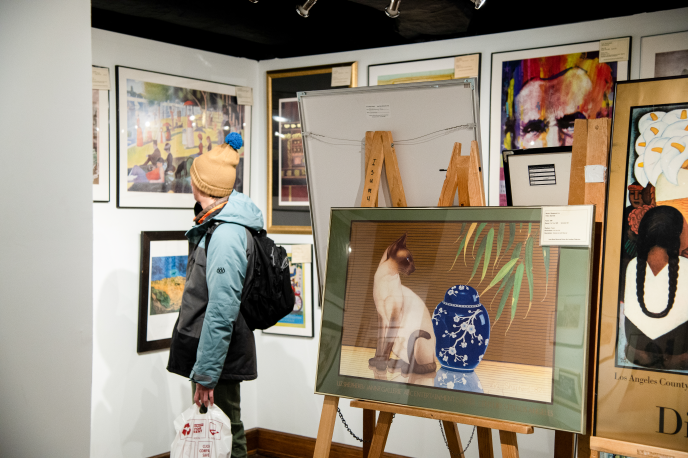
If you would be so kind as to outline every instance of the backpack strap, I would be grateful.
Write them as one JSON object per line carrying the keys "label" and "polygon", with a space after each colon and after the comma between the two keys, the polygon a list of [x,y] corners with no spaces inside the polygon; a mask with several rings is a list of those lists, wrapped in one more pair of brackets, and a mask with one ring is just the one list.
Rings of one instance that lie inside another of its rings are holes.
{"label": "backpack strap", "polygon": [[[253,280],[255,265],[255,243],[252,232],[249,228],[245,227],[247,244],[246,250],[247,264],[244,283],[244,287],[242,291],[242,302],[250,289],[251,281]],[[215,221],[208,229],[205,236],[205,243],[206,257],[208,254],[208,248],[213,234],[219,225],[223,224],[223,221]]]}

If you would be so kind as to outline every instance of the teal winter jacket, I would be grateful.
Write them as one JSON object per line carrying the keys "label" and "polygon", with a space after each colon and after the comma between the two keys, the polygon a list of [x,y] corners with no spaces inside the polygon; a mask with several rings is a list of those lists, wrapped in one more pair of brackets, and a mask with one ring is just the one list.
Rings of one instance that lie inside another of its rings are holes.
{"label": "teal winter jacket", "polygon": [[[247,228],[257,230],[263,229],[263,218],[261,212],[249,198],[235,190],[229,197],[225,206],[218,210],[207,209],[210,213],[201,224],[195,226],[186,233],[190,246],[186,282],[179,317],[173,331],[168,370],[186,377],[209,388],[214,387],[219,380],[249,380],[257,378],[254,333],[249,329],[240,313],[240,305],[247,265]],[[223,222],[214,231],[206,254],[206,233],[216,222]],[[221,201],[210,207],[216,207]]]}

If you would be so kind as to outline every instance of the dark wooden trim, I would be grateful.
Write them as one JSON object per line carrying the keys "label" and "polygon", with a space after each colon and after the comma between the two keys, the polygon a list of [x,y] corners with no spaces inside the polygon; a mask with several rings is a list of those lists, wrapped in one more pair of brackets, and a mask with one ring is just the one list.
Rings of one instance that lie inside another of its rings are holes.
{"label": "dark wooden trim", "polygon": [[[261,428],[253,428],[246,431],[248,454],[249,456],[260,454],[261,456],[275,458],[311,458],[314,452],[316,439],[314,438],[297,435]],[[330,453],[330,458],[362,458],[362,448],[333,442]],[[387,453],[383,453],[383,458],[409,458],[404,456]],[[150,458],[169,458],[171,453],[167,452]]]}

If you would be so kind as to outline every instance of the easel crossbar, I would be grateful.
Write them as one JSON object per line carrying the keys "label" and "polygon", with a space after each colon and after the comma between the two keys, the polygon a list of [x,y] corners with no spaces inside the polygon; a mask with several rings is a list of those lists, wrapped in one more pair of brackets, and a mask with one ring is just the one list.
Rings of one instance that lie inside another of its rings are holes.
{"label": "easel crossbar", "polygon": [[512,432],[522,434],[533,434],[534,428],[529,425],[498,420],[487,419],[454,413],[437,411],[427,409],[380,403],[372,401],[358,400],[352,400],[350,406],[352,407],[406,415],[445,421]]}

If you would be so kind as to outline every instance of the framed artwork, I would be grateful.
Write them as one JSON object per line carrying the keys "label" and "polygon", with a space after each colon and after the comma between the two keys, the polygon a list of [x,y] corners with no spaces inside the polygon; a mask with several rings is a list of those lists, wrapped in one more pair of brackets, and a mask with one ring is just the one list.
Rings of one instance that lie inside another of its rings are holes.
{"label": "framed artwork", "polygon": [[350,68],[350,87],[357,87],[357,62],[324,66],[271,71],[267,73],[267,90],[268,136],[267,141],[269,154],[268,165],[268,192],[267,231],[273,233],[312,234],[307,181],[307,177],[297,93],[302,91],[324,90],[333,88],[333,68]]}
{"label": "framed artwork", "polygon": [[92,125],[93,135],[92,149],[93,165],[93,202],[109,202],[109,126],[109,90],[104,90],[92,89]]}
{"label": "framed artwork", "polygon": [[677,76],[688,75],[688,31],[683,32],[652,36],[644,37],[641,38],[641,47],[640,78],[651,78]]}
{"label": "framed artwork", "polygon": [[506,206],[506,194],[501,151],[505,150],[562,146],[572,146],[574,121],[581,118],[592,119],[611,116],[614,102],[614,84],[628,79],[629,71],[628,61],[599,63],[600,41],[591,42],[492,54],[492,76],[490,122],[490,162],[489,197],[490,205]]}
{"label": "framed artwork", "polygon": [[313,294],[312,245],[279,244],[286,249],[290,262],[290,272],[292,288],[295,294],[295,301],[294,310],[274,326],[263,331],[264,333],[306,337],[314,337],[313,310]]}
{"label": "framed artwork", "polygon": [[178,317],[185,285],[187,264],[189,249],[189,244],[184,231],[164,231],[160,232],[141,232],[141,262],[139,308],[138,336],[137,353],[169,348],[173,329]]}
{"label": "framed artwork", "polygon": [[546,205],[555,206],[568,205],[572,152],[572,147],[553,147],[551,148],[537,148],[511,151],[507,150],[503,151],[503,161],[507,206],[541,206]]}
{"label": "framed artwork", "polygon": [[686,431],[685,417],[688,405],[688,285],[688,166],[688,76],[618,83],[617,89],[608,185],[608,204],[605,228],[605,244],[599,329],[595,436],[682,451],[686,450]]}
{"label": "framed artwork", "polygon": [[[540,246],[542,208],[455,207],[430,209],[371,208],[333,209],[327,267],[316,388],[317,393],[407,405],[530,424],[541,427],[578,432],[585,431],[587,344],[576,348],[559,346],[555,337],[560,332],[559,307],[565,297],[569,308],[577,308],[585,325],[588,321],[592,251],[590,247]],[[580,328],[581,342],[587,342],[587,325]],[[584,227],[592,235],[592,222]]]}
{"label": "framed artwork", "polygon": [[[424,82],[446,80],[457,78],[467,78],[474,77],[479,80],[481,57],[480,53],[450,57],[438,58],[373,65],[368,67],[368,86]],[[457,75],[455,71],[457,64],[460,68],[461,74]]]}
{"label": "framed artwork", "polygon": [[177,208],[193,208],[194,201],[191,189],[190,168],[193,160],[223,142],[229,132],[239,132],[245,143],[239,151],[240,159],[234,190],[248,194],[250,188],[251,106],[237,105],[236,86],[117,66],[116,70],[118,139],[118,207]]}

